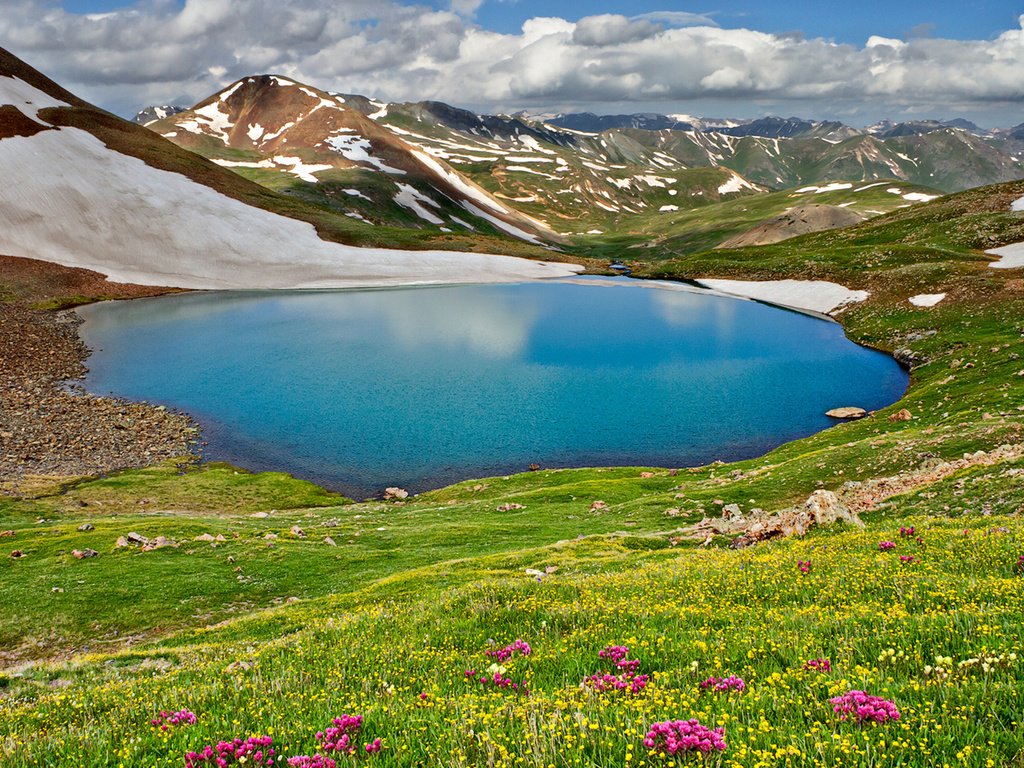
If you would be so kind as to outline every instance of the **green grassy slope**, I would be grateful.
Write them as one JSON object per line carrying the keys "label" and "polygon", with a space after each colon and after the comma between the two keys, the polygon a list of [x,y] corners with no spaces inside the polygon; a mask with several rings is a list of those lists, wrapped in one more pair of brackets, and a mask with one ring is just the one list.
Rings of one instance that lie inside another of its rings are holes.
{"label": "green grassy slope", "polygon": [[[1024,239],[1024,216],[1008,212],[1024,183],[970,191],[880,217],[859,226],[758,248],[706,252],[634,265],[650,277],[829,278],[872,294],[840,317],[850,337],[914,360],[912,387],[901,402],[862,421],[843,424],[745,463],[676,470],[639,468],[556,470],[461,483],[404,501],[348,503],[284,476],[246,475],[219,466],[180,474],[171,467],[124,473],[36,498],[0,500],[0,569],[6,598],[0,612],[0,639],[8,669],[0,678],[0,759],[6,765],[181,765],[183,752],[226,737],[269,734],[287,756],[312,753],[316,731],[344,712],[366,716],[361,743],[383,738],[383,752],[357,759],[388,765],[668,766],[671,760],[643,748],[641,739],[652,721],[692,717],[725,730],[727,750],[708,759],[710,765],[1016,766],[1024,757],[1020,627],[1024,622],[1019,557],[1024,555],[1024,282],[1020,271],[991,270],[982,249]],[[679,530],[730,505],[774,511],[792,506],[822,487],[856,496],[867,528],[840,527],[733,552],[722,536],[700,549]],[[625,644],[651,681],[640,695],[595,691],[580,683],[606,668],[596,654],[606,644]],[[827,699],[857,688],[895,701],[901,720],[877,725],[839,721]],[[506,676],[529,687],[528,696],[465,679],[465,669],[487,670],[486,650],[528,640],[534,653],[504,661]],[[161,734],[147,724],[156,711],[182,707],[196,711],[198,724]],[[181,546],[147,551],[114,545],[130,532],[175,539]],[[700,692],[701,679],[730,674],[743,676],[748,690],[729,694]],[[941,292],[948,298],[933,308],[912,307],[909,295]],[[822,675],[802,669],[805,660],[829,657],[833,670]],[[88,546],[100,554],[80,561],[69,553]],[[905,408],[910,421],[888,420]]]}

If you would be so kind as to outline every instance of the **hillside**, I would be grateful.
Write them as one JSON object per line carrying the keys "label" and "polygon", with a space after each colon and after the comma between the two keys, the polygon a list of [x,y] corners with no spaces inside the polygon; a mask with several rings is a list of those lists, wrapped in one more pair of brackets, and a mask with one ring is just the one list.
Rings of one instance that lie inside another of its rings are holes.
{"label": "hillside", "polygon": [[485,254],[488,249],[551,258],[542,250],[513,244],[506,239],[418,233],[370,226],[273,193],[172,144],[144,128],[122,120],[81,101],[5,51],[0,51],[0,164],[9,188],[18,190],[0,206],[0,253],[95,270],[117,281],[188,288],[333,286],[464,280],[504,280],[570,274],[574,270],[540,262]]}

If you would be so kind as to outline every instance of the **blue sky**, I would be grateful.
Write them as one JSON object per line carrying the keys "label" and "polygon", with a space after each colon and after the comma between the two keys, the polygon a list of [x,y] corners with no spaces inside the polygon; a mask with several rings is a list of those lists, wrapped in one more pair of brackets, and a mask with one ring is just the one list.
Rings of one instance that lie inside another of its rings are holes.
{"label": "blue sky", "polygon": [[571,0],[241,0],[19,0],[13,4],[0,1],[0,43],[92,102],[124,115],[148,104],[194,104],[239,78],[270,71],[342,93],[360,93],[387,101],[438,100],[483,112],[649,112],[747,118],[776,115],[839,120],[862,127],[881,119],[969,118],[988,128],[1024,123],[1024,0],[843,0]]}

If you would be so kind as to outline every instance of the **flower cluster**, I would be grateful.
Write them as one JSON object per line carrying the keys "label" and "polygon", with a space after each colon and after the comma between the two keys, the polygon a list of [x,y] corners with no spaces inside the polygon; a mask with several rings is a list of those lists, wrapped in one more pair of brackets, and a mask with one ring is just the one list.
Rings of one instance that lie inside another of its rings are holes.
{"label": "flower cluster", "polygon": [[289,758],[287,764],[292,768],[336,768],[336,762],[330,758],[318,754],[311,756],[303,755]]}
{"label": "flower cluster", "polygon": [[498,689],[509,689],[518,693],[528,693],[526,686],[516,682],[510,678],[505,676],[506,668],[493,664],[488,669],[486,674],[482,674],[478,676],[476,670],[466,670],[464,674],[467,679],[475,679],[483,688],[492,687]]}
{"label": "flower cluster", "polygon": [[732,691],[741,692],[746,689],[745,681],[740,677],[734,674],[727,677],[709,677],[700,683],[701,690],[711,690],[715,692],[730,692]]}
{"label": "flower cluster", "polygon": [[908,527],[900,527],[900,537],[907,538],[914,537],[916,532],[915,527],[912,526]]}
{"label": "flower cluster", "polygon": [[[639,674],[640,660],[628,659],[629,650],[627,646],[614,645],[606,647],[597,653],[599,658],[614,665],[613,672],[606,672],[590,675],[583,680],[582,685],[591,688],[599,693],[614,691],[622,691],[632,694],[637,694],[643,691],[648,684],[649,676],[645,674]],[[614,670],[618,670],[618,674],[614,674]]]}
{"label": "flower cluster", "polygon": [[800,572],[805,574],[810,572],[812,564],[810,560],[806,561],[802,560],[798,560],[798,569]]}
{"label": "flower cluster", "polygon": [[489,650],[485,652],[486,656],[502,662],[507,660],[517,653],[523,656],[529,656],[532,652],[530,645],[525,641],[521,639],[517,639],[511,644],[500,649]]}
{"label": "flower cluster", "polygon": [[708,754],[714,751],[724,751],[726,747],[724,739],[724,728],[710,729],[702,725],[697,719],[657,722],[652,724],[643,741],[644,746],[651,751],[663,753],[670,756],[693,754]]}
{"label": "flower cluster", "polygon": [[647,675],[612,675],[608,673],[597,673],[584,679],[583,684],[594,689],[598,693],[620,690],[633,694],[637,694],[643,691],[647,684],[649,679]]}
{"label": "flower cluster", "polygon": [[1024,554],[1019,556],[1016,566],[1017,571],[1024,574]]}
{"label": "flower cluster", "polygon": [[928,677],[932,677],[939,680],[945,680],[950,676],[953,665],[953,657],[936,655],[934,666],[928,664],[924,668],[924,675]]}
{"label": "flower cluster", "polygon": [[889,541],[880,541],[877,548],[881,551],[886,551],[894,549],[896,545],[895,542]]}
{"label": "flower cluster", "polygon": [[997,655],[983,652],[977,656],[960,661],[957,666],[959,671],[964,672],[968,672],[980,669],[985,675],[997,669],[1004,669],[1013,665],[1016,661],[1017,657],[1016,653],[1003,654]]}
{"label": "flower cluster", "polygon": [[831,672],[832,668],[830,660],[826,658],[818,658],[809,660],[804,663],[802,668],[806,671]]}
{"label": "flower cluster", "polygon": [[628,673],[636,673],[640,665],[640,661],[627,659],[629,652],[628,646],[608,646],[598,652],[598,657],[604,660],[609,661],[618,669]]}
{"label": "flower cluster", "polygon": [[272,746],[273,740],[268,736],[250,737],[244,740],[239,738],[229,741],[222,741],[215,745],[208,745],[198,752],[190,751],[185,756],[185,768],[198,768],[202,766],[216,766],[222,768],[233,765],[271,766],[274,762],[275,751]]}
{"label": "flower cluster", "polygon": [[196,723],[196,717],[194,713],[186,709],[182,709],[176,712],[161,711],[150,722],[152,726],[162,731],[166,731],[173,727],[181,725],[190,725]]}
{"label": "flower cluster", "polygon": [[902,564],[912,564],[917,562],[917,558],[912,555],[900,555],[899,559]]}
{"label": "flower cluster", "polygon": [[316,736],[320,749],[324,752],[335,752],[350,755],[355,754],[356,750],[355,739],[362,725],[363,718],[359,715],[350,715],[346,714],[333,720],[333,724],[321,732],[317,732]]}
{"label": "flower cluster", "polygon": [[835,712],[840,715],[840,720],[846,720],[852,717],[857,723],[872,722],[882,723],[899,720],[900,714],[893,702],[858,690],[852,690],[847,693],[829,700]]}
{"label": "flower cluster", "polygon": [[897,651],[896,649],[891,647],[882,651],[878,658],[878,662],[881,664],[887,663],[894,664],[905,660],[906,656],[905,652],[901,649]]}

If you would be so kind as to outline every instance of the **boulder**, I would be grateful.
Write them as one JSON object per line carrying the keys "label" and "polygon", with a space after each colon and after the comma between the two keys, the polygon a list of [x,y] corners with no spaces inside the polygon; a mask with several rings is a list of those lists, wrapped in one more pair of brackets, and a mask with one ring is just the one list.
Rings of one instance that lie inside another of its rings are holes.
{"label": "boulder", "polygon": [[72,556],[78,560],[95,557],[99,555],[98,551],[92,549],[78,550],[77,549],[72,551]]}
{"label": "boulder", "polygon": [[907,409],[902,409],[888,416],[888,421],[893,422],[905,422],[913,419],[912,413]]}
{"label": "boulder", "polygon": [[409,494],[406,490],[398,487],[387,487],[384,492],[383,498],[385,501],[392,500],[403,500],[408,498]]}
{"label": "boulder", "polygon": [[868,414],[865,409],[858,407],[842,407],[828,410],[825,415],[832,418],[846,420],[863,418]]}
{"label": "boulder", "polygon": [[85,523],[77,527],[78,532],[87,532],[95,530],[94,526],[89,523]]}

